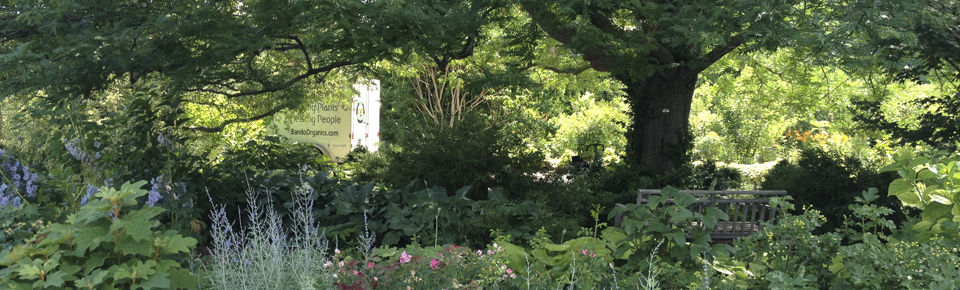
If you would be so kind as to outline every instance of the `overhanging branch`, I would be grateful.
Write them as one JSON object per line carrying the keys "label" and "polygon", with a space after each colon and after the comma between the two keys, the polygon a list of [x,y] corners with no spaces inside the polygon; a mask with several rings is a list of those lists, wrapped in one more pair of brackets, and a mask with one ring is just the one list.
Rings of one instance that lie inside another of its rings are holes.
{"label": "overhanging branch", "polygon": [[269,93],[280,91],[288,88],[297,82],[312,76],[338,68],[353,64],[353,61],[340,61],[319,68],[309,69],[304,73],[293,78],[282,84],[258,90],[246,91],[235,93],[230,93],[213,89],[199,88],[185,90],[189,92],[204,92],[222,95],[228,98],[234,98]]}

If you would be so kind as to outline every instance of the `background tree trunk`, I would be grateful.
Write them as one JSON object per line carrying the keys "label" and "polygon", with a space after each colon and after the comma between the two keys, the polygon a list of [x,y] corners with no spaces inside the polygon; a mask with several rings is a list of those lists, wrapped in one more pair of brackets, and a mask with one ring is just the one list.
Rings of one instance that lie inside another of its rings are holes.
{"label": "background tree trunk", "polygon": [[627,100],[632,112],[633,123],[627,131],[626,161],[632,165],[646,166],[653,174],[660,174],[672,170],[684,162],[686,155],[692,144],[688,133],[689,117],[694,92],[696,88],[698,74],[691,70],[679,68],[665,71],[642,79],[638,79],[625,75],[614,76],[626,85]]}

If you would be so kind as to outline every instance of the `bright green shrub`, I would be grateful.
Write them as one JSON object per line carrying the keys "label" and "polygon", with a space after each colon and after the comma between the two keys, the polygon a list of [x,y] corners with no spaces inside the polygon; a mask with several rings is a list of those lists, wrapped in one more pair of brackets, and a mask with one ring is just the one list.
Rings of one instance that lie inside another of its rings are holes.
{"label": "bright green shrub", "polygon": [[894,155],[894,163],[884,167],[881,171],[893,171],[899,174],[899,178],[889,184],[889,195],[896,196],[905,206],[920,209],[920,221],[913,225],[912,229],[919,232],[918,239],[922,241],[940,235],[952,239],[960,238],[960,164],[957,158],[945,157],[935,157],[931,159],[918,156],[911,150],[906,148]]}
{"label": "bright green shrub", "polygon": [[[718,252],[712,266],[718,270],[719,278],[712,289],[955,289],[960,278],[960,258],[957,254],[954,240],[936,238],[922,242],[915,242],[906,231],[901,232],[897,225],[885,217],[895,212],[888,208],[873,204],[879,197],[875,188],[863,192],[849,208],[853,214],[838,230],[818,235],[812,233],[825,219],[814,210],[808,208],[803,215],[786,214],[774,224],[766,224],[762,230],[748,237],[734,241],[732,253]],[[793,207],[773,198],[771,206],[782,205]],[[886,235],[885,231],[897,232],[896,237]]]}
{"label": "bright green shrub", "polygon": [[200,281],[198,277],[182,267],[179,259],[190,257],[186,255],[198,242],[192,238],[185,238],[175,231],[170,230],[163,232],[153,231],[160,224],[153,219],[164,210],[159,207],[146,207],[129,211],[139,205],[137,198],[147,195],[148,191],[141,188],[147,181],[141,181],[133,184],[124,183],[119,190],[104,187],[85,205],[77,212],[68,216],[65,222],[53,224],[41,231],[34,242],[16,246],[11,249],[0,252],[0,265],[5,266],[0,272],[0,281],[5,286],[13,289],[62,288],[87,289],[196,289]]}
{"label": "bright green shrub", "polygon": [[[678,189],[667,187],[661,191],[661,194],[652,196],[647,204],[627,204],[624,208],[619,207],[612,210],[609,219],[618,214],[625,214],[620,228],[609,228],[604,232],[605,239],[616,242],[613,257],[626,260],[625,269],[645,271],[652,266],[645,259],[647,254],[657,249],[666,263],[671,264],[676,261],[684,267],[699,267],[698,257],[705,251],[725,251],[728,246],[724,244],[709,245],[710,234],[720,220],[729,220],[728,216],[716,208],[708,208],[703,214],[691,211],[687,207],[695,202],[696,198],[689,194],[679,193]],[[699,222],[704,227],[694,227],[691,222]],[[667,205],[667,199],[673,199],[673,204]],[[689,244],[686,240],[689,233],[691,237]],[[661,246],[658,241],[664,241]]]}

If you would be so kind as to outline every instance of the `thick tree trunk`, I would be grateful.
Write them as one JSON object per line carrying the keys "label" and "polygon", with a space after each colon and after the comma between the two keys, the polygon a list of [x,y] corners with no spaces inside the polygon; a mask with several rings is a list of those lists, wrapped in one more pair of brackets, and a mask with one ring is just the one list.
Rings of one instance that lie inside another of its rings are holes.
{"label": "thick tree trunk", "polygon": [[644,166],[656,175],[672,170],[683,162],[692,143],[688,134],[689,118],[692,101],[697,82],[697,72],[685,69],[672,69],[639,80],[626,75],[614,75],[627,86],[628,103],[631,107],[633,123],[627,133],[627,148],[626,156],[627,162],[633,166]]}

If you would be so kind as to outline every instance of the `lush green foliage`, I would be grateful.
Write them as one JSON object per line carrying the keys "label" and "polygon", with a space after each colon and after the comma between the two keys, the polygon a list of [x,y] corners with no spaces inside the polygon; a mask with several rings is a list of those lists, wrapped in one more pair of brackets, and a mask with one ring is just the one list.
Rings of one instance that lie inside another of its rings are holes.
{"label": "lush green foliage", "polygon": [[419,128],[419,135],[411,134],[397,140],[395,146],[383,152],[390,165],[376,180],[394,187],[403,186],[411,180],[419,178],[430,184],[450,188],[469,186],[476,188],[481,191],[469,195],[476,198],[486,189],[492,187],[507,187],[512,183],[524,179],[541,167],[543,155],[536,151],[529,150],[522,137],[505,134],[501,125],[484,120],[478,115],[467,115],[466,119],[447,128],[434,126]]}
{"label": "lush green foliage", "polygon": [[913,229],[919,232],[918,239],[922,241],[938,236],[942,236],[947,239],[955,239],[960,238],[960,196],[958,186],[960,182],[959,168],[956,158],[940,157],[929,159],[918,155],[914,152],[906,148],[894,156],[894,163],[884,167],[882,171],[896,171],[900,177],[889,184],[889,194],[898,198],[906,206],[916,208],[921,210],[919,222],[913,225]]}
{"label": "lush green foliage", "polygon": [[[771,170],[761,185],[762,189],[773,189],[786,190],[789,195],[793,197],[798,208],[794,213],[801,214],[809,206],[819,211],[827,219],[818,232],[828,232],[841,226],[845,217],[852,215],[847,206],[854,203],[860,192],[872,187],[884,189],[895,178],[889,173],[877,173],[876,169],[856,158],[826,152],[820,149],[803,150],[799,159],[795,164],[787,161],[781,161]],[[879,204],[889,208],[899,208],[899,203],[884,190],[881,195],[885,197],[878,201]],[[891,218],[896,221],[900,222],[905,219],[901,213]]]}
{"label": "lush green foliage", "polygon": [[[616,241],[613,256],[627,260],[626,269],[644,271],[656,265],[651,265],[645,260],[647,253],[655,252],[658,247],[662,255],[687,267],[698,267],[697,259],[705,251],[724,251],[726,244],[709,245],[710,235],[719,220],[729,220],[728,216],[716,208],[708,208],[703,214],[686,209],[697,199],[689,194],[679,193],[678,189],[668,187],[659,194],[652,196],[648,203],[641,205],[629,204],[624,208],[616,208],[610,214],[611,219],[616,214],[624,213],[622,229],[610,229],[608,240]],[[672,199],[674,203],[667,205],[667,199]],[[701,227],[694,227],[693,222],[700,223]],[[686,242],[690,234],[690,243]]]}
{"label": "lush green foliage", "polygon": [[69,287],[77,289],[108,289],[127,288],[196,289],[199,278],[181,265],[181,259],[198,243],[195,239],[182,236],[175,231],[153,231],[159,223],[153,219],[164,210],[159,207],[147,207],[131,210],[141,204],[136,200],[149,192],[141,188],[147,181],[141,181],[133,184],[125,183],[118,189],[104,187],[85,205],[77,212],[68,216],[64,222],[52,223],[40,232],[35,241],[3,250],[0,254],[0,265],[6,266],[0,273],[0,279],[6,287],[13,289],[60,288]]}

